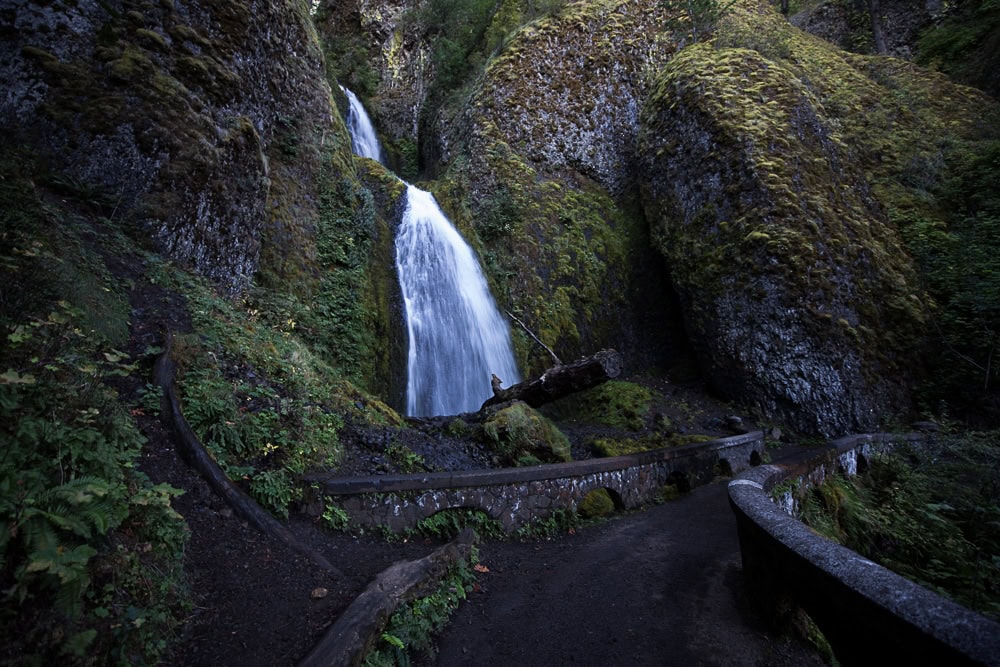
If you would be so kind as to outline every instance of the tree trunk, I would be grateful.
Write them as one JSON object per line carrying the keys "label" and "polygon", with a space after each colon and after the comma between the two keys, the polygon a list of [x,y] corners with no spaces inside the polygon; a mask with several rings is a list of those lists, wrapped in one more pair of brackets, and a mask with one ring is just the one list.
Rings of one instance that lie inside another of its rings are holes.
{"label": "tree trunk", "polygon": [[880,0],[867,0],[867,5],[871,20],[873,37],[874,39],[876,52],[881,55],[888,55],[888,50],[886,41],[882,28],[880,13]]}
{"label": "tree trunk", "polygon": [[535,408],[574,393],[596,386],[620,375],[622,363],[621,356],[616,350],[603,350],[595,354],[571,363],[553,366],[538,378],[516,384],[506,389],[499,388],[499,382],[494,387],[494,396],[483,403],[480,411],[490,406],[514,400],[520,400]]}

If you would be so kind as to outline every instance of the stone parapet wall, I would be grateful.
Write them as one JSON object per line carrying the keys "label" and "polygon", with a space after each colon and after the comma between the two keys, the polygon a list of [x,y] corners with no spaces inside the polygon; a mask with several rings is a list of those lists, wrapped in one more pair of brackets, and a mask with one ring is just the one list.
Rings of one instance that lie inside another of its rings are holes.
{"label": "stone parapet wall", "polygon": [[558,511],[573,511],[588,493],[597,489],[607,489],[619,509],[630,509],[651,501],[668,483],[687,488],[710,481],[720,467],[733,472],[743,470],[762,459],[764,443],[763,435],[760,431],[682,447],[658,450],[625,456],[529,467],[354,478],[310,478],[324,496],[344,510],[358,524],[369,527],[382,526],[396,533],[413,528],[421,521],[443,510],[462,508],[478,509],[500,522],[506,531],[511,532],[530,522],[548,518]]}
{"label": "stone parapet wall", "polygon": [[787,481],[808,484],[817,483],[836,470],[857,471],[876,450],[890,445],[898,436],[855,436],[839,440],[809,463],[796,466],[763,465],[745,472],[729,484],[730,503],[736,516],[744,572],[758,603],[773,615],[791,606],[803,609],[817,625],[830,644],[840,664],[899,664],[1000,665],[1000,625],[912,582],[838,544],[821,537],[790,515],[787,501],[772,501],[771,490]]}

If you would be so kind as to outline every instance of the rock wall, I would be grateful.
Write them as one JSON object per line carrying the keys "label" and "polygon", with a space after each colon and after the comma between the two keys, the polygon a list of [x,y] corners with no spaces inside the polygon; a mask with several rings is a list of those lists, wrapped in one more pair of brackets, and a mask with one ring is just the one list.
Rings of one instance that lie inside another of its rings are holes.
{"label": "rock wall", "polygon": [[[113,213],[131,220],[170,257],[190,266],[232,291],[244,290],[260,267],[262,255],[276,260],[286,255],[301,258],[278,267],[280,274],[307,270],[311,254],[305,241],[316,218],[315,195],[303,184],[318,173],[321,152],[335,150],[343,140],[343,126],[331,111],[321,52],[303,1],[184,0],[149,3],[134,0],[38,2],[23,0],[0,10],[0,71],[7,85],[0,107],[0,125],[11,147],[23,146],[46,157],[55,176],[100,191],[117,202]],[[289,242],[297,244],[301,251],[287,254]],[[268,240],[285,247],[267,251]]]}
{"label": "rock wall", "polygon": [[[919,375],[923,328],[931,309],[891,217],[913,204],[913,195],[897,185],[910,166],[941,149],[923,141],[946,126],[972,128],[980,97],[899,62],[849,57],[794,29],[768,9],[758,10],[750,3],[729,14],[714,43],[685,48],[663,71],[645,109],[642,142],[644,203],[681,295],[686,323],[713,385],[726,395],[757,405],[760,410],[801,430],[831,435],[869,429],[909,408],[908,389]],[[950,99],[954,109],[945,112],[943,100]]]}
{"label": "rock wall", "polygon": [[[665,15],[661,3],[648,0],[625,2],[586,2],[568,6],[555,16],[523,27],[487,69],[482,87],[475,97],[473,123],[505,138],[513,151],[544,173],[567,170],[596,181],[614,195],[632,186],[636,178],[636,139],[639,127],[639,114],[652,76],[676,48],[674,40],[662,31]],[[471,152],[479,153],[487,147],[473,140]]]}
{"label": "rock wall", "polygon": [[367,108],[384,140],[390,144],[409,143],[415,146],[418,138],[420,121],[433,76],[428,44],[422,40],[420,26],[411,17],[420,4],[419,0],[348,0],[326,3],[321,7],[319,27],[333,55],[333,66],[343,75],[344,83],[368,102]]}
{"label": "rock wall", "polygon": [[618,509],[633,509],[651,501],[670,483],[683,490],[710,482],[722,467],[730,474],[758,464],[764,447],[762,432],[758,431],[699,444],[617,457],[517,468],[411,475],[323,479],[317,475],[309,479],[324,495],[313,499],[309,511],[321,514],[327,502],[336,502],[357,524],[400,532],[414,529],[419,522],[443,510],[464,508],[481,510],[494,519],[509,533],[534,522],[545,520],[557,512],[574,511],[590,492],[604,488],[610,492]]}

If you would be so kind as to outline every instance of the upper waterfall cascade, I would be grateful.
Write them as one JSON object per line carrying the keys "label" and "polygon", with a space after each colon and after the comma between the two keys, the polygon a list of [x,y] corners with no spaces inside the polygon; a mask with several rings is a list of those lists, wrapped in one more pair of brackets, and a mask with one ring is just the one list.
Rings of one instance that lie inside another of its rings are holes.
{"label": "upper waterfall cascade", "polygon": [[349,102],[349,109],[347,119],[348,128],[352,143],[353,152],[359,156],[371,158],[381,163],[382,161],[380,145],[373,124],[360,101],[353,92],[341,86],[341,90],[345,93]]}
{"label": "upper waterfall cascade", "polygon": [[[405,308],[408,342],[406,413],[411,416],[447,415],[475,411],[491,396],[491,375],[496,374],[507,386],[520,380],[512,348],[509,326],[498,310],[475,254],[429,193],[407,183],[406,204],[395,242],[396,265]],[[381,150],[372,124],[357,96],[343,88],[349,100],[348,126],[355,154],[381,160]]]}

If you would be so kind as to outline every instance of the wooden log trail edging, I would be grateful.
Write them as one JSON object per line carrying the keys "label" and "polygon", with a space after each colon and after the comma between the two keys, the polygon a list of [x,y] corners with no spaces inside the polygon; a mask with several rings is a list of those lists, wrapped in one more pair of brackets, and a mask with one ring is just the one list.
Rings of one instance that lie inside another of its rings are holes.
{"label": "wooden log trail edging", "polygon": [[453,566],[460,562],[468,560],[475,537],[472,528],[466,528],[457,538],[421,559],[396,563],[380,573],[341,615],[307,656],[299,663],[300,667],[346,667],[360,664],[400,604],[430,594]]}
{"label": "wooden log trail edging", "polygon": [[810,462],[794,466],[763,465],[746,471],[728,484],[729,500],[736,517],[744,573],[757,603],[768,613],[786,607],[788,599],[807,612],[829,642],[841,665],[894,664],[937,665],[1000,665],[1000,625],[877,564],[844,547],[813,532],[791,514],[792,504],[788,498],[772,499],[772,490],[783,482],[795,480],[805,485],[820,483],[824,477],[837,471],[849,474],[874,453],[901,436],[878,434],[843,438]]}
{"label": "wooden log trail edging", "polygon": [[182,413],[174,381],[177,366],[172,359],[173,333],[167,333],[164,350],[154,364],[154,383],[162,389],[161,414],[175,435],[175,443],[183,459],[199,472],[213,490],[223,499],[236,515],[264,533],[283,543],[309,559],[315,564],[336,577],[343,577],[342,572],[331,564],[326,558],[295,537],[289,529],[277,520],[241,489],[231,481],[192,430]]}

